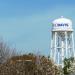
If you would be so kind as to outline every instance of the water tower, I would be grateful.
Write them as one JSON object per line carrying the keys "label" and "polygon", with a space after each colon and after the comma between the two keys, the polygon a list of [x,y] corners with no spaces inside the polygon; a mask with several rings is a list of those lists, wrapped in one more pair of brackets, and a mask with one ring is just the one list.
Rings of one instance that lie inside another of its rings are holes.
{"label": "water tower", "polygon": [[51,53],[50,51],[51,54],[50,55],[51,57],[57,65],[61,65],[63,67],[64,66],[63,63],[64,58],[67,58],[74,57],[74,40],[73,35],[72,22],[70,19],[64,18],[62,15],[60,18],[56,19],[52,22],[52,30],[51,43]]}

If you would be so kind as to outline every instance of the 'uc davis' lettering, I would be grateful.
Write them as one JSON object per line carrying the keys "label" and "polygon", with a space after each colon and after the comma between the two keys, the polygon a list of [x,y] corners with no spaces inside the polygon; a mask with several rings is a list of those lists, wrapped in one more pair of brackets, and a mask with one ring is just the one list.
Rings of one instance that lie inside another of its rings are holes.
{"label": "'uc davis' lettering", "polygon": [[68,24],[55,24],[55,26],[68,26]]}

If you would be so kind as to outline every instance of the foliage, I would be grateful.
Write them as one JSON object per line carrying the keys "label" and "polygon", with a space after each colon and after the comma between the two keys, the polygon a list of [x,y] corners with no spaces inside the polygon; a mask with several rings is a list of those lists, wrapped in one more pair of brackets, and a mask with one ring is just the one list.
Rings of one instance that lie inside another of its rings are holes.
{"label": "foliage", "polygon": [[29,54],[27,55],[15,56],[9,59],[9,61],[5,63],[0,65],[0,75],[60,75],[60,71],[58,67],[55,65],[54,65],[53,61],[52,61],[48,58],[44,56],[39,56],[38,62],[39,60],[40,62],[41,63],[36,63],[37,61],[37,56],[33,54]]}
{"label": "foliage", "polygon": [[66,75],[70,74],[71,70],[72,72],[71,68],[73,64],[74,58],[72,57],[67,59],[66,57],[64,60],[64,69],[63,67],[64,74],[68,74]]}

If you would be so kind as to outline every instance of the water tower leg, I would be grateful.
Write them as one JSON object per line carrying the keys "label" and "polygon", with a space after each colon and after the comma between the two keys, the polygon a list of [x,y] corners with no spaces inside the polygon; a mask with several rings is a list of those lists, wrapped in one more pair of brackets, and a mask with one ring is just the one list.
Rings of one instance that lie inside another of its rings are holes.
{"label": "water tower leg", "polygon": [[65,39],[66,45],[65,50],[66,48],[66,56],[64,57],[68,58],[68,54],[67,47],[67,32],[65,32]]}
{"label": "water tower leg", "polygon": [[73,32],[72,35],[72,40],[73,46],[72,50],[73,49],[74,58],[75,60],[75,54],[74,47],[74,43]]}
{"label": "water tower leg", "polygon": [[54,37],[54,41],[55,39],[54,44],[55,42],[54,47],[54,52],[55,50],[54,55],[54,60],[56,63],[56,38],[57,32],[55,32]]}
{"label": "water tower leg", "polygon": [[51,49],[50,54],[52,60],[53,57],[53,34],[52,32],[51,43]]}

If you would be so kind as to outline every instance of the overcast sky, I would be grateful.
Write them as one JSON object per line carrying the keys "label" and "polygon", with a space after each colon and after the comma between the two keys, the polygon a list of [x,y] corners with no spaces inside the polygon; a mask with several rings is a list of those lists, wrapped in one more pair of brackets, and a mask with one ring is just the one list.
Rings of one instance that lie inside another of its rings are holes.
{"label": "overcast sky", "polygon": [[50,51],[50,47],[51,31],[51,22],[55,19],[61,17],[59,16],[64,16],[64,17],[72,19],[73,23],[73,27],[75,30],[75,1],[73,0],[0,0],[0,37],[4,39],[4,41],[8,43],[11,47],[15,47],[16,48],[18,52],[25,53],[31,52],[36,53],[39,49],[40,54],[49,55]]}

